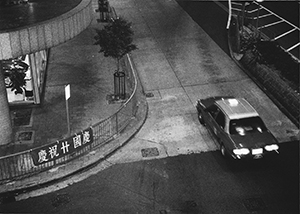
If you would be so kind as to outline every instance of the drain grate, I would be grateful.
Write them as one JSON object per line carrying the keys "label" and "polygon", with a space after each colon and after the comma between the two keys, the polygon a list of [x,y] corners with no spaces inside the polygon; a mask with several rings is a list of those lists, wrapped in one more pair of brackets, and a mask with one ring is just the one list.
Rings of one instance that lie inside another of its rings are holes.
{"label": "drain grate", "polygon": [[142,156],[143,157],[148,157],[159,156],[159,152],[157,148],[155,147],[151,148],[149,148],[143,149],[141,150]]}
{"label": "drain grate", "polygon": [[262,211],[266,209],[266,206],[262,199],[263,198],[250,198],[245,200],[244,201],[244,205],[248,211],[249,212],[255,212]]}
{"label": "drain grate", "polygon": [[55,198],[52,200],[52,204],[55,208],[56,207],[67,204],[71,201],[70,200],[69,194],[65,193],[61,194],[57,194]]}
{"label": "drain grate", "polygon": [[149,98],[154,97],[154,94],[151,92],[149,92],[145,94],[146,98]]}
{"label": "drain grate", "polygon": [[16,140],[19,141],[31,141],[33,139],[34,131],[20,131],[22,132],[18,132],[17,135]]}
{"label": "drain grate", "polygon": [[16,126],[27,126],[31,125],[31,119],[32,113],[32,109],[20,109],[16,110],[13,110],[12,113],[13,125]]}

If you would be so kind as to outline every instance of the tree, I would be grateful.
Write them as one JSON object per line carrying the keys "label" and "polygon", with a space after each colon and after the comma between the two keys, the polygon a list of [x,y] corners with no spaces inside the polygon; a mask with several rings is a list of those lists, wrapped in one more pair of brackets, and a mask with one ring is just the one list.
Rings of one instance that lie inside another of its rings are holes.
{"label": "tree", "polygon": [[115,71],[119,72],[120,70],[120,61],[122,57],[128,53],[129,53],[134,50],[137,49],[136,45],[132,44],[133,38],[132,40],[133,32],[133,31],[131,27],[131,23],[126,21],[125,19],[118,17],[115,19],[111,19],[111,22],[102,29],[100,30],[96,29],[97,36],[96,34],[95,39],[96,40],[95,45],[99,45],[100,47],[100,52],[103,52],[105,57],[111,57],[117,60],[117,70]]}
{"label": "tree", "polygon": [[125,99],[126,95],[125,90],[125,73],[120,71],[120,61],[124,55],[125,55],[136,49],[137,49],[136,45],[132,44],[133,38],[132,39],[133,34],[133,30],[131,28],[131,23],[122,18],[118,17],[116,19],[112,19],[104,28],[100,30],[96,29],[97,35],[94,37],[96,41],[95,44],[100,46],[100,52],[103,52],[105,57],[111,57],[117,60],[117,69],[114,75],[114,91],[113,100]]}

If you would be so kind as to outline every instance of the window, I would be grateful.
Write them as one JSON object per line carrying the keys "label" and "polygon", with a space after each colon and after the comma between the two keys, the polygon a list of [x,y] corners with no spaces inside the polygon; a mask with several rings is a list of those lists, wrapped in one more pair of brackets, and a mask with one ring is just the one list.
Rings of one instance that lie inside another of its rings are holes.
{"label": "window", "polygon": [[230,121],[230,134],[238,134],[242,136],[246,135],[248,133],[260,132],[261,133],[267,130],[267,129],[260,117],[252,117],[250,118],[245,118],[241,119],[233,120]]}
{"label": "window", "polygon": [[217,106],[213,105],[209,107],[208,106],[207,110],[212,117],[215,118],[215,117],[220,110],[219,110]]}
{"label": "window", "polygon": [[220,111],[217,116],[216,119],[216,121],[221,128],[224,129],[225,125],[225,114],[224,116],[223,112]]}

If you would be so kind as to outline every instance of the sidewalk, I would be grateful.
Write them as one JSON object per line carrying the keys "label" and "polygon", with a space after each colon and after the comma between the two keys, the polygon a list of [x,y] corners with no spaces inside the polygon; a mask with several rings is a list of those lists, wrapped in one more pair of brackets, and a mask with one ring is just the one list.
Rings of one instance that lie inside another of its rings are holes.
{"label": "sidewalk", "polygon": [[[15,145],[7,147],[1,150],[1,156],[7,155],[47,144],[68,137],[67,132],[68,130],[67,123],[65,94],[64,89],[65,85],[70,84],[71,90],[71,97],[69,100],[70,122],[71,134],[75,133],[88,127],[112,115],[121,107],[122,103],[108,104],[107,95],[113,94],[113,73],[116,68],[116,64],[113,59],[104,57],[102,53],[99,53],[100,46],[93,45],[94,41],[95,28],[102,28],[104,24],[96,22],[100,15],[93,10],[94,18],[92,24],[84,31],[73,39],[63,44],[51,49],[49,57],[44,100],[41,106],[33,109],[29,124],[24,126],[15,126],[14,129],[16,135],[21,132],[33,132],[33,139],[29,141],[21,141]],[[27,178],[10,182],[0,186],[0,194],[17,196],[20,191],[25,192],[40,188],[62,180],[67,177],[98,163],[128,141],[139,129],[145,121],[147,110],[147,105],[140,84],[137,89],[137,93],[136,97],[139,103],[136,115],[126,127],[124,131],[109,142],[93,151],[72,161]],[[28,111],[28,109],[13,109],[12,114],[17,111]],[[126,93],[132,93],[132,89],[126,87]],[[94,0],[94,9],[97,9],[97,4]]]}
{"label": "sidewalk", "polygon": [[[16,115],[29,117],[25,118],[15,118],[14,122],[15,144],[0,150],[0,156],[4,156],[10,154],[41,146],[67,137],[68,131],[67,117],[65,95],[65,85],[70,84],[71,92],[71,96],[69,100],[69,109],[71,134],[78,132],[112,115],[123,103],[108,104],[107,95],[113,94],[113,73],[117,67],[114,59],[108,57],[104,57],[102,53],[99,53],[100,47],[93,44],[95,31],[94,28],[99,28],[105,24],[96,22],[99,14],[94,12],[94,20],[90,27],[71,40],[63,44],[51,49],[49,53],[47,73],[45,84],[44,98],[41,105],[34,108],[21,108],[11,110],[12,118]],[[126,93],[129,93],[127,86]]]}

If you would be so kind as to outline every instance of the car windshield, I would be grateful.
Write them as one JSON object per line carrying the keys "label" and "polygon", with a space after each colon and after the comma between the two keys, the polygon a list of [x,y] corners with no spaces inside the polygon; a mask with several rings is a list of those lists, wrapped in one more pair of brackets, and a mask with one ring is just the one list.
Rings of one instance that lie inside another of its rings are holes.
{"label": "car windshield", "polygon": [[267,130],[261,118],[259,117],[250,117],[252,118],[247,118],[231,120],[230,123],[230,134],[234,135],[237,134],[243,136],[249,133],[261,132],[259,133],[261,133]]}

